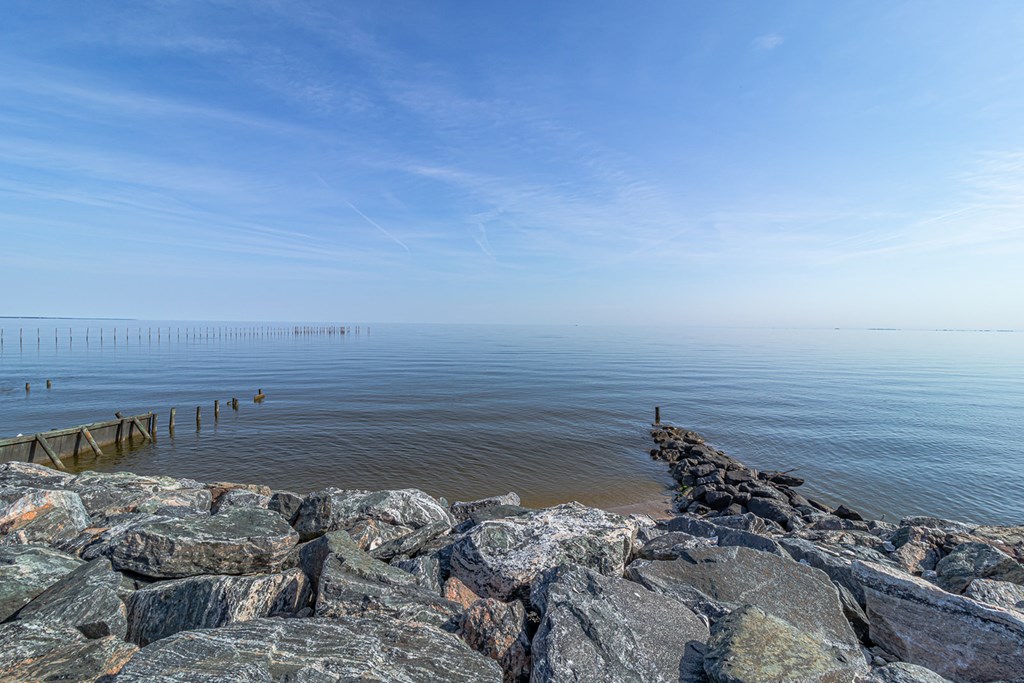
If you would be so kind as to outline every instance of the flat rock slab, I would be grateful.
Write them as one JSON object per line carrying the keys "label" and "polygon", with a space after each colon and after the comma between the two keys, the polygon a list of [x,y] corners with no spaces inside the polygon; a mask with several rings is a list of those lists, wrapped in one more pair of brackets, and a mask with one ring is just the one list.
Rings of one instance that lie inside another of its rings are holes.
{"label": "flat rock slab", "polygon": [[300,569],[294,568],[281,573],[245,576],[200,576],[156,583],[133,592],[127,601],[128,615],[128,640],[142,646],[181,631],[217,627],[264,617],[293,615],[307,606],[310,600],[310,582]]}
{"label": "flat rock slab", "polygon": [[964,595],[978,601],[1024,613],[1024,586],[1015,583],[985,579],[974,579],[964,592]]}
{"label": "flat rock slab", "polygon": [[776,555],[740,547],[714,547],[687,552],[677,560],[667,561],[636,560],[628,568],[628,576],[654,591],[675,596],[714,619],[745,604],[754,605],[827,644],[851,651],[859,651],[859,643],[844,614],[837,589],[823,572]]}
{"label": "flat rock slab", "polygon": [[418,528],[434,522],[442,521],[451,526],[454,520],[446,508],[426,493],[417,489],[386,490],[382,491],[348,490],[329,488],[324,490],[308,494],[299,509],[295,521],[295,527],[303,540],[308,540],[329,531],[348,528],[360,521],[372,519],[394,525]]}
{"label": "flat rock slab", "polygon": [[984,605],[962,596],[951,594],[924,580],[885,566],[857,561],[853,565],[854,576],[864,585],[871,640],[904,661],[923,666],[953,680],[983,683],[995,681],[1024,682],[1024,617],[1017,613]]}
{"label": "flat rock slab", "polygon": [[521,502],[520,497],[514,492],[510,492],[503,495],[495,496],[468,502],[455,502],[450,507],[450,511],[456,522],[462,522],[468,519],[473,513],[486,508],[501,506],[519,506]]}
{"label": "flat rock slab", "polygon": [[6,620],[44,590],[82,564],[81,560],[56,550],[43,546],[17,545],[15,546],[0,546],[0,622]]}
{"label": "flat rock slab", "polygon": [[670,683],[695,679],[680,677],[683,671],[699,672],[702,660],[701,651],[709,633],[706,623],[681,602],[670,596],[660,595],[625,579],[604,576],[588,569],[566,565],[548,573],[535,587],[531,595],[533,606],[544,614],[533,642],[533,683],[563,683],[580,681]]}
{"label": "flat rock slab", "polygon": [[213,516],[157,521],[142,524],[131,529],[112,550],[111,558],[116,568],[155,578],[176,578],[207,574],[237,574],[274,572],[298,540],[298,535],[278,513],[266,509],[234,508]]}
{"label": "flat rock slab", "polygon": [[78,495],[70,491],[7,486],[0,488],[0,541],[4,535],[17,538],[18,543],[56,544],[72,539],[90,525],[90,518]]}
{"label": "flat rock slab", "polygon": [[115,636],[92,639],[85,638],[74,628],[30,620],[0,624],[0,681],[74,681],[78,683],[88,683],[118,672],[127,662],[139,649]]}
{"label": "flat rock slab", "polygon": [[530,584],[544,571],[565,563],[579,564],[607,575],[621,576],[636,536],[637,522],[620,516],[576,503],[568,503],[518,516],[486,521],[474,527],[453,545],[451,572],[479,595],[505,601],[528,592]]}
{"label": "flat rock slab", "polygon": [[950,683],[949,680],[930,670],[920,666],[901,662],[896,662],[875,669],[869,674],[858,679],[858,683]]}
{"label": "flat rock slab", "polygon": [[756,607],[748,605],[732,612],[714,625],[704,658],[704,668],[712,683],[854,683],[858,676],[867,672],[868,668],[860,652],[829,646],[790,624]]}
{"label": "flat rock slab", "polygon": [[57,470],[37,463],[10,462],[0,464],[0,487],[7,486],[47,489],[64,489],[67,483],[74,479],[75,475]]}
{"label": "flat rock slab", "polygon": [[35,598],[18,613],[17,618],[69,626],[75,628],[87,638],[99,638],[110,635],[123,639],[127,632],[127,616],[126,609],[117,592],[121,583],[121,575],[113,571],[108,559],[97,559],[78,567],[58,580]]}
{"label": "flat rock slab", "polygon": [[166,683],[203,683],[218,681],[238,683],[356,681],[406,683],[499,683],[502,679],[501,670],[493,660],[475,653],[454,635],[423,625],[413,625],[381,617],[374,619],[262,619],[213,629],[182,632],[158,641],[144,648],[125,666],[114,680],[118,683],[149,683],[156,680]]}

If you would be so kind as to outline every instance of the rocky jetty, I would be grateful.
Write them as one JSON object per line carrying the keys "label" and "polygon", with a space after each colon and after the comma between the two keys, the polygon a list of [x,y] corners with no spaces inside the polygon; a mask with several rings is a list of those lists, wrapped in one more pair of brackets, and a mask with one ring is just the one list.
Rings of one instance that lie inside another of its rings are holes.
{"label": "rocky jetty", "polygon": [[627,517],[572,503],[541,509],[524,508],[514,493],[452,504],[415,489],[376,491],[328,489],[303,495],[256,485],[90,472],[74,475],[20,462],[0,465],[0,680],[240,682],[391,681],[686,683],[848,682],[853,683],[1024,682],[1024,527],[981,526],[925,517],[906,518],[897,524],[868,520],[845,506],[834,508],[797,493],[803,481],[789,472],[759,472],[709,446],[694,432],[657,425],[651,455],[667,462],[678,485],[676,517],[658,521],[639,515]]}

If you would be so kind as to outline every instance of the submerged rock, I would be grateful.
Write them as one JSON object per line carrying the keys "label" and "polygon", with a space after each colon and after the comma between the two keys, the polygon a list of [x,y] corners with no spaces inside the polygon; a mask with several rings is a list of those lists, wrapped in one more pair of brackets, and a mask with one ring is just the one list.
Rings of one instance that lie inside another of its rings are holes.
{"label": "submerged rock", "polygon": [[213,629],[182,632],[152,643],[137,653],[115,679],[116,683],[147,683],[157,680],[167,683],[210,683],[214,681],[239,683],[357,681],[373,681],[403,683],[497,683],[502,680],[501,670],[493,660],[476,654],[456,636],[422,624],[410,624],[384,617],[365,619],[343,617],[336,619],[262,619]]}
{"label": "submerged rock", "polygon": [[853,565],[854,576],[864,585],[871,640],[906,662],[921,665],[953,680],[981,683],[995,681],[1024,681],[1021,663],[1024,652],[1024,618],[1020,614],[983,605],[962,596],[951,594],[924,580],[885,566],[857,561]]}
{"label": "submerged rock", "polygon": [[158,578],[176,578],[206,574],[239,574],[274,571],[297,542],[298,536],[280,515],[266,509],[234,508],[217,515],[187,519],[153,520],[132,528],[113,548],[111,558],[116,568]]}
{"label": "submerged rock", "polygon": [[854,683],[858,675],[867,672],[867,666],[860,652],[828,645],[789,623],[751,605],[745,605],[717,622],[712,630],[704,661],[704,669],[713,683]]}
{"label": "submerged rock", "polygon": [[7,681],[73,681],[77,683],[89,683],[118,672],[139,649],[114,635],[89,640],[73,627],[56,625],[34,620],[20,620],[0,625],[0,679]]}
{"label": "submerged rock", "polygon": [[474,527],[454,544],[451,565],[451,572],[479,595],[504,600],[527,593],[532,582],[543,571],[565,563],[575,563],[609,575],[621,575],[632,548],[636,533],[636,521],[573,502],[519,516],[486,521]]}
{"label": "submerged rock", "polygon": [[42,621],[52,625],[65,625],[75,628],[87,638],[98,638],[113,635],[123,639],[127,632],[126,609],[117,592],[121,583],[121,575],[113,571],[107,559],[97,559],[78,567],[58,580],[35,598],[18,613],[17,619]]}
{"label": "submerged rock", "polygon": [[531,679],[534,683],[561,683],[580,681],[670,683],[693,680],[701,666],[703,645],[709,636],[706,623],[681,602],[671,597],[654,593],[635,583],[620,578],[606,577],[586,568],[564,565],[548,573],[534,588],[530,598],[534,607],[543,613],[543,619],[533,641],[533,671]]}
{"label": "submerged rock", "polygon": [[52,545],[72,539],[90,525],[90,518],[78,495],[71,491],[5,486],[0,488],[0,544],[23,543],[36,543]]}
{"label": "submerged rock", "polygon": [[0,546],[0,622],[5,621],[40,593],[82,564],[81,560],[56,550],[44,546],[24,545]]}
{"label": "submerged rock", "polygon": [[309,581],[302,571],[296,568],[281,573],[245,576],[199,576],[156,583],[133,592],[127,601],[128,613],[128,640],[142,646],[181,631],[215,627],[271,616],[291,616],[308,606],[311,597]]}
{"label": "submerged rock", "polygon": [[362,520],[374,520],[415,529],[440,520],[451,526],[454,521],[448,510],[436,500],[418,489],[387,490],[382,491],[328,489],[308,494],[299,509],[294,526],[304,541],[330,531],[347,528]]}

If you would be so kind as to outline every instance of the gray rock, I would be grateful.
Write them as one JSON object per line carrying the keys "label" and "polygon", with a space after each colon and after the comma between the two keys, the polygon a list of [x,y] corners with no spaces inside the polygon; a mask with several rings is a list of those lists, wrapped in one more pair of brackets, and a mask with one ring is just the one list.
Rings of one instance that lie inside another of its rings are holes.
{"label": "gray rock", "polygon": [[81,560],[56,550],[42,546],[18,545],[16,546],[0,546],[0,622],[5,621],[40,593],[82,564]]}
{"label": "gray rock", "polygon": [[657,592],[678,597],[689,605],[715,619],[745,604],[754,605],[802,630],[810,637],[850,653],[859,651],[859,642],[844,614],[837,589],[823,572],[776,555],[739,547],[726,547],[691,551],[674,561],[655,561],[637,560],[628,567],[628,577]]}
{"label": "gray rock", "polygon": [[88,683],[117,672],[139,649],[115,636],[87,639],[75,628],[31,620],[20,620],[0,625],[0,680],[16,682],[41,681],[73,681],[77,683]]}
{"label": "gray rock", "polygon": [[97,559],[76,568],[61,578],[36,597],[18,613],[17,619],[42,621],[52,625],[64,625],[76,628],[85,638],[100,638],[113,635],[123,640],[127,632],[126,609],[117,592],[121,583],[121,575],[113,571],[107,559]]}
{"label": "gray rock", "polygon": [[1019,562],[1024,562],[1024,524],[1014,526],[980,526],[973,529],[971,534],[985,542],[996,546],[1001,550],[1012,556]]}
{"label": "gray rock", "polygon": [[531,582],[544,570],[566,563],[576,563],[596,570],[603,574],[621,576],[636,535],[636,521],[573,502],[519,516],[487,521],[473,528],[454,544],[450,571],[480,596],[504,600],[527,593]]}
{"label": "gray rock", "polygon": [[786,503],[768,498],[758,497],[753,497],[747,504],[748,509],[754,514],[765,519],[775,522],[786,528],[790,528],[792,525],[790,521],[792,517],[797,516],[797,513]]}
{"label": "gray rock", "polygon": [[442,568],[441,562],[437,554],[430,554],[411,558],[392,561],[391,566],[398,568],[411,574],[420,586],[435,594],[441,594],[445,581],[448,577]]}
{"label": "gray rock", "polygon": [[295,493],[288,491],[275,491],[271,496],[268,505],[268,509],[275,511],[282,515],[290,524],[294,523],[303,500],[301,496]]}
{"label": "gray rock", "polygon": [[65,488],[67,483],[73,479],[75,475],[57,470],[37,463],[7,462],[0,465],[0,487],[20,487],[57,490]]}
{"label": "gray rock", "polygon": [[526,631],[526,610],[521,602],[505,603],[491,599],[481,599],[472,603],[459,618],[457,632],[471,648],[496,661],[502,669],[505,683],[514,683],[528,680],[530,673],[530,644]]}
{"label": "gray rock", "polygon": [[445,507],[424,492],[416,489],[388,490],[384,491],[344,490],[329,488],[307,495],[298,512],[294,525],[303,540],[308,540],[328,531],[347,528],[362,520],[370,519],[416,529],[432,522],[442,521],[452,525],[454,520]]}
{"label": "gray rock", "polygon": [[164,508],[184,508],[180,510],[171,510],[170,515],[181,516],[191,513],[209,513],[211,502],[209,492],[197,487],[194,482],[166,477],[147,477],[124,472],[102,473],[89,471],[80,474],[67,484],[67,488],[78,494],[91,517],[98,522],[120,514],[138,512],[156,513]]}
{"label": "gray rock", "polygon": [[450,511],[456,522],[462,522],[468,519],[472,513],[476,512],[483,509],[498,506],[519,506],[521,502],[520,497],[514,492],[510,492],[506,494],[468,502],[456,502],[451,505]]}
{"label": "gray rock", "polygon": [[976,542],[967,542],[959,545],[937,563],[935,570],[937,574],[936,584],[952,593],[961,593],[975,579],[990,579],[1020,584],[1024,584],[1024,566],[1008,555],[987,544]]}
{"label": "gray rock", "polygon": [[705,670],[713,683],[853,683],[858,675],[867,672],[867,666],[860,652],[831,646],[810,636],[791,624],[751,605],[745,605],[717,622],[712,629],[704,661]]}
{"label": "gray rock", "polygon": [[315,615],[319,617],[377,617],[382,615],[407,621],[429,624],[451,630],[455,628],[461,607],[419,586],[410,574],[370,558],[362,560],[343,559],[331,554],[325,561],[319,578],[315,609]]}
{"label": "gray rock", "polygon": [[[356,562],[368,557],[345,531],[340,530],[327,533],[311,541],[301,544],[298,551],[298,565],[310,580],[314,595],[318,589],[320,575],[327,558],[333,555],[339,555],[347,561]],[[363,560],[369,562],[371,558]]]}
{"label": "gray rock", "polygon": [[1014,583],[984,579],[974,579],[963,594],[975,600],[1005,608],[1024,612],[1024,586]]}
{"label": "gray rock", "polygon": [[637,557],[650,560],[669,560],[678,558],[685,551],[697,548],[705,548],[714,545],[715,540],[692,535],[681,531],[676,531],[663,534],[645,543],[638,553]]}
{"label": "gray rock", "polygon": [[217,514],[236,507],[263,509],[269,509],[269,505],[271,500],[271,496],[261,493],[241,488],[229,489],[218,497],[212,509],[213,513]]}
{"label": "gray rock", "polygon": [[854,560],[873,561],[892,566],[892,564],[885,556],[868,548],[832,545],[822,547],[803,538],[780,538],[779,543],[793,559],[825,572],[836,584],[850,591],[858,604],[862,606],[866,603],[861,583],[853,577],[851,565]]}
{"label": "gray rock", "polygon": [[400,555],[413,555],[434,539],[448,532],[451,528],[447,522],[438,521],[423,526],[409,533],[381,544],[369,551],[371,556],[382,561],[388,561]]}
{"label": "gray rock", "polygon": [[405,536],[415,530],[410,527],[395,525],[375,520],[362,520],[344,529],[362,550],[370,551],[392,540]]}
{"label": "gray rock", "polygon": [[311,597],[309,580],[301,570],[294,568],[281,573],[245,576],[199,576],[156,583],[135,591],[128,599],[128,640],[142,646],[181,631],[216,627],[271,616],[293,616],[308,605]]}
{"label": "gray rock", "polygon": [[1024,680],[1021,659],[1024,648],[1024,619],[1019,614],[986,606],[964,597],[948,593],[924,580],[885,566],[857,561],[853,565],[854,576],[864,585],[871,640],[904,661],[923,666],[952,680],[975,682]]}
{"label": "gray rock", "polygon": [[501,670],[494,661],[476,654],[456,636],[421,624],[408,624],[382,617],[374,619],[262,619],[218,628],[183,632],[155,642],[144,648],[124,667],[115,679],[116,683],[194,683],[233,682],[326,683],[330,681],[368,681],[403,683],[497,683],[502,680]]}
{"label": "gray rock", "polygon": [[894,662],[875,669],[868,675],[858,679],[858,683],[950,683],[949,680],[924,667],[902,662]]}
{"label": "gray rock", "polygon": [[233,508],[221,514],[180,520],[151,521],[132,528],[113,549],[110,557],[116,568],[158,578],[176,578],[206,574],[238,574],[275,571],[298,540],[297,533],[276,513],[265,509]]}
{"label": "gray rock", "polygon": [[635,583],[618,578],[606,577],[586,568],[565,565],[547,572],[531,593],[531,602],[544,616],[533,641],[533,683],[556,683],[578,681],[674,683],[695,680],[701,665],[703,644],[708,637],[708,625],[684,604],[670,597],[653,593]]}
{"label": "gray rock", "polygon": [[4,486],[0,488],[0,545],[34,543],[53,545],[75,538],[80,532],[90,525],[90,518],[78,495],[71,491]]}

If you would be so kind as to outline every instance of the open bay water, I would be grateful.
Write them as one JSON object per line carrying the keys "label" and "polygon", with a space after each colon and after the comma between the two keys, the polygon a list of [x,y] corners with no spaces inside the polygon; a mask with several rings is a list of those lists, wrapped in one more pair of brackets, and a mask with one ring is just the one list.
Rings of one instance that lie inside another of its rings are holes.
{"label": "open bay water", "polygon": [[[663,421],[699,431],[715,446],[759,469],[792,470],[807,480],[802,493],[891,520],[910,514],[929,514],[986,523],[1024,524],[1024,334],[1000,332],[642,328],[550,326],[370,325],[370,333],[314,336],[222,336],[217,330],[292,324],[5,319],[0,364],[0,438],[110,419],[114,412],[160,414],[157,442],[129,449],[107,448],[107,457],[80,456],[71,467],[191,477],[203,481],[248,481],[300,492],[331,486],[366,489],[416,487],[453,501],[515,491],[532,507],[573,500],[613,509],[663,498],[671,482],[664,463],[651,460],[649,431],[655,405],[661,405]],[[170,407],[177,406],[177,430],[167,435]],[[260,387],[268,396],[262,405],[251,402]],[[213,399],[221,399],[221,416],[213,421]],[[196,431],[195,406],[202,406],[202,426]],[[185,331],[209,327],[209,338]],[[226,403],[233,396],[241,401],[237,413]]]}

